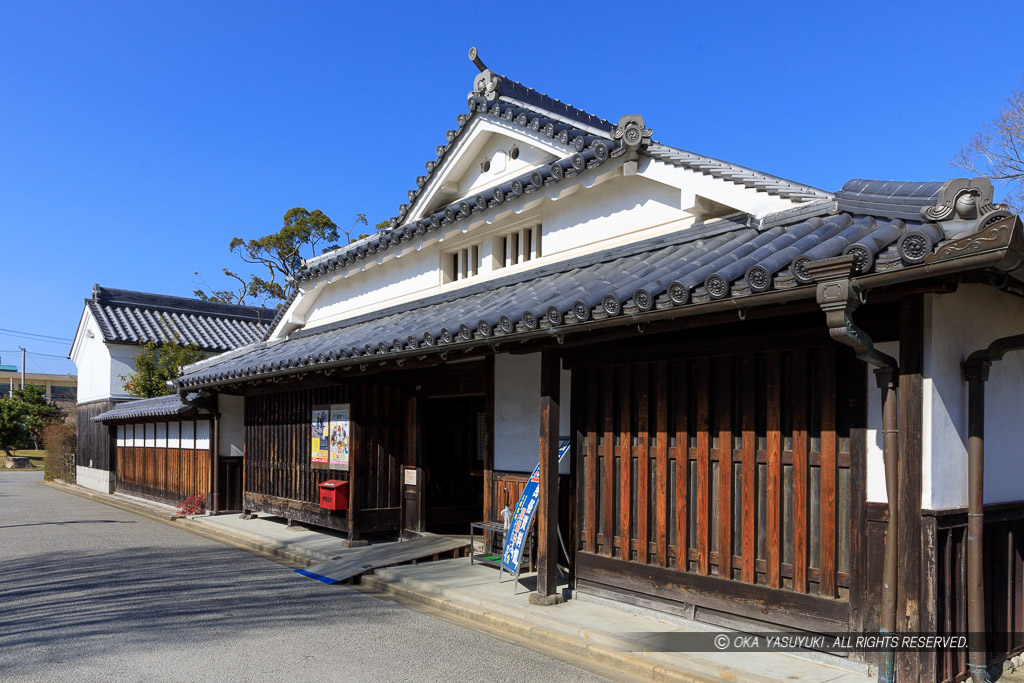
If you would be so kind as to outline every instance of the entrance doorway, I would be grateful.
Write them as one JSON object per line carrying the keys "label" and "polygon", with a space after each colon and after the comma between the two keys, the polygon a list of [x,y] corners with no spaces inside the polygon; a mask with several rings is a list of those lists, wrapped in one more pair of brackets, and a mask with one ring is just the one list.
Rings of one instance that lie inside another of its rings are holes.
{"label": "entrance doorway", "polygon": [[469,523],[483,519],[483,479],[485,463],[485,440],[486,418],[484,397],[432,398],[425,400],[422,429],[425,495],[424,508],[426,530],[435,533],[466,533]]}

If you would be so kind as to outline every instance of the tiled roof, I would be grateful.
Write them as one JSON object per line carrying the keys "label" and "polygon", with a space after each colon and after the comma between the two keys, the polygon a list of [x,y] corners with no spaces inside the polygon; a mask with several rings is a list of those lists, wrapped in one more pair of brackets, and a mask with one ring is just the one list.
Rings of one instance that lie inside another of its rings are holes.
{"label": "tiled roof", "polygon": [[[390,226],[376,234],[309,260],[295,278],[297,282],[307,281],[377,254],[405,242],[416,241],[441,228],[494,209],[502,204],[584,173],[625,152],[622,142],[614,136],[615,124],[499,75],[486,72],[477,77],[495,85],[492,93],[475,91],[468,96],[468,112],[458,114],[456,127],[446,132],[446,143],[437,146],[435,158],[426,162],[426,173],[416,179],[416,187],[407,192],[408,202],[401,205]],[[545,167],[482,190],[474,195],[451,203],[414,221],[408,220],[428,186],[451,155],[468,127],[476,119],[504,121],[556,141],[567,148],[565,156]],[[640,153],[673,165],[687,168],[797,202],[832,199],[832,195],[821,190],[658,143],[652,143],[641,148]]]}
{"label": "tiled roof", "polygon": [[800,202],[832,198],[831,194],[822,190],[766,174],[734,164],[699,155],[659,143],[653,143],[646,149],[646,155],[678,167],[687,168],[753,189]]}
{"label": "tiled roof", "polygon": [[[177,392],[169,395],[152,398],[129,401],[121,404],[110,410],[93,417],[91,421],[98,422],[125,421],[129,420],[176,416],[197,410],[195,406],[183,401]],[[186,398],[190,401],[197,397],[198,393],[190,393]]]}
{"label": "tiled roof", "polygon": [[[755,306],[759,295],[804,288],[813,293],[813,282],[806,265],[811,262],[850,253],[858,275],[865,276],[914,268],[950,253],[964,256],[975,252],[950,238],[944,225],[930,221],[891,218],[882,210],[876,216],[845,211],[829,214],[830,202],[822,202],[822,215],[810,217],[797,209],[792,222],[761,229],[750,227],[745,219],[725,219],[663,237],[481,283],[331,325],[294,332],[288,340],[263,343],[188,367],[178,385],[192,387],[312,370],[333,365],[372,362],[402,352],[425,353],[552,328],[566,334],[587,328],[589,323],[621,316],[624,324],[667,309],[700,306],[731,298],[737,307]],[[887,200],[882,190],[862,195],[879,204],[892,203],[894,210],[903,211],[904,195]],[[971,222],[974,232],[1009,215],[1002,210]],[[964,221],[957,219],[957,236],[962,239]],[[925,265],[916,276],[921,278],[928,269]]]}
{"label": "tiled roof", "polygon": [[138,344],[150,341],[170,341],[176,335],[179,343],[193,345],[204,351],[218,352],[233,349],[263,338],[276,311],[262,308],[204,301],[196,299],[101,287],[95,284],[92,297],[85,301],[100,327],[105,342],[115,343]]}

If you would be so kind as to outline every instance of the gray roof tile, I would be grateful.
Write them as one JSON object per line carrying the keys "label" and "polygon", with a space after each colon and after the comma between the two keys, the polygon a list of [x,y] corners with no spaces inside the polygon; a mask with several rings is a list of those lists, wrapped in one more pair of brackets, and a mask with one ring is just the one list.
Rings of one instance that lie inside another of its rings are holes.
{"label": "gray roof tile", "polygon": [[746,226],[746,219],[730,218],[653,239],[479,283],[329,325],[294,332],[287,341],[263,342],[189,366],[178,385],[191,388],[345,361],[375,360],[395,351],[454,345],[483,337],[512,335],[541,326],[559,326],[567,332],[585,328],[587,320],[674,306],[698,306],[707,301],[729,297],[740,298],[775,288],[812,287],[804,271],[806,262],[853,253],[859,274],[915,265],[944,242],[943,230],[933,223],[843,213],[812,217],[797,214],[790,223],[776,223],[764,230]]}
{"label": "gray roof tile", "polygon": [[86,304],[94,316],[107,343],[139,344],[151,341],[169,341],[176,335],[180,343],[194,345],[204,351],[222,352],[262,339],[266,333],[270,322],[276,312],[269,309],[203,301],[195,299],[108,288],[94,285],[92,298],[86,300]]}
{"label": "gray roof tile", "polygon": [[[182,400],[178,393],[152,398],[129,401],[121,404],[110,410],[91,418],[95,422],[106,422],[153,419],[164,417],[173,417],[196,411],[196,407]],[[187,402],[197,399],[198,393],[191,393],[186,396]]]}

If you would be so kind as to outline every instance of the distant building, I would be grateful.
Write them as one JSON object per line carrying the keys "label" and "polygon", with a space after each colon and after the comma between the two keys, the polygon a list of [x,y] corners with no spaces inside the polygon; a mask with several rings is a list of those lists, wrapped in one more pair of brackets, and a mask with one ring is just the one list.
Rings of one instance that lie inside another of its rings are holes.
{"label": "distant building", "polygon": [[117,405],[136,398],[124,389],[124,378],[134,373],[134,359],[141,345],[149,341],[166,342],[176,337],[179,343],[195,345],[206,355],[222,353],[263,339],[276,312],[262,308],[209,302],[196,299],[102,287],[95,284],[91,297],[86,300],[69,356],[78,368],[77,417],[78,442],[76,456],[78,485],[111,493],[115,480],[116,458],[111,455],[114,447],[110,427],[91,419]]}
{"label": "distant building", "polygon": [[[76,375],[68,374],[25,373],[25,384],[44,387],[47,401],[75,401],[77,397],[77,389],[78,379]],[[22,377],[20,368],[13,365],[0,365],[0,397],[8,396],[12,390],[21,386]]]}

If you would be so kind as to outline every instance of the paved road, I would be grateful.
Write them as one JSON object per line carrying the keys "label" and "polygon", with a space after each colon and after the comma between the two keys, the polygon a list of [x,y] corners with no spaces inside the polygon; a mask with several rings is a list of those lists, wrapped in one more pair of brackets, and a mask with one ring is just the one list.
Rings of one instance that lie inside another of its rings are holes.
{"label": "paved road", "polygon": [[304,579],[283,566],[151,520],[40,485],[37,473],[0,472],[0,679],[7,681],[396,681],[400,680],[559,681],[604,680],[570,665],[360,592]]}

